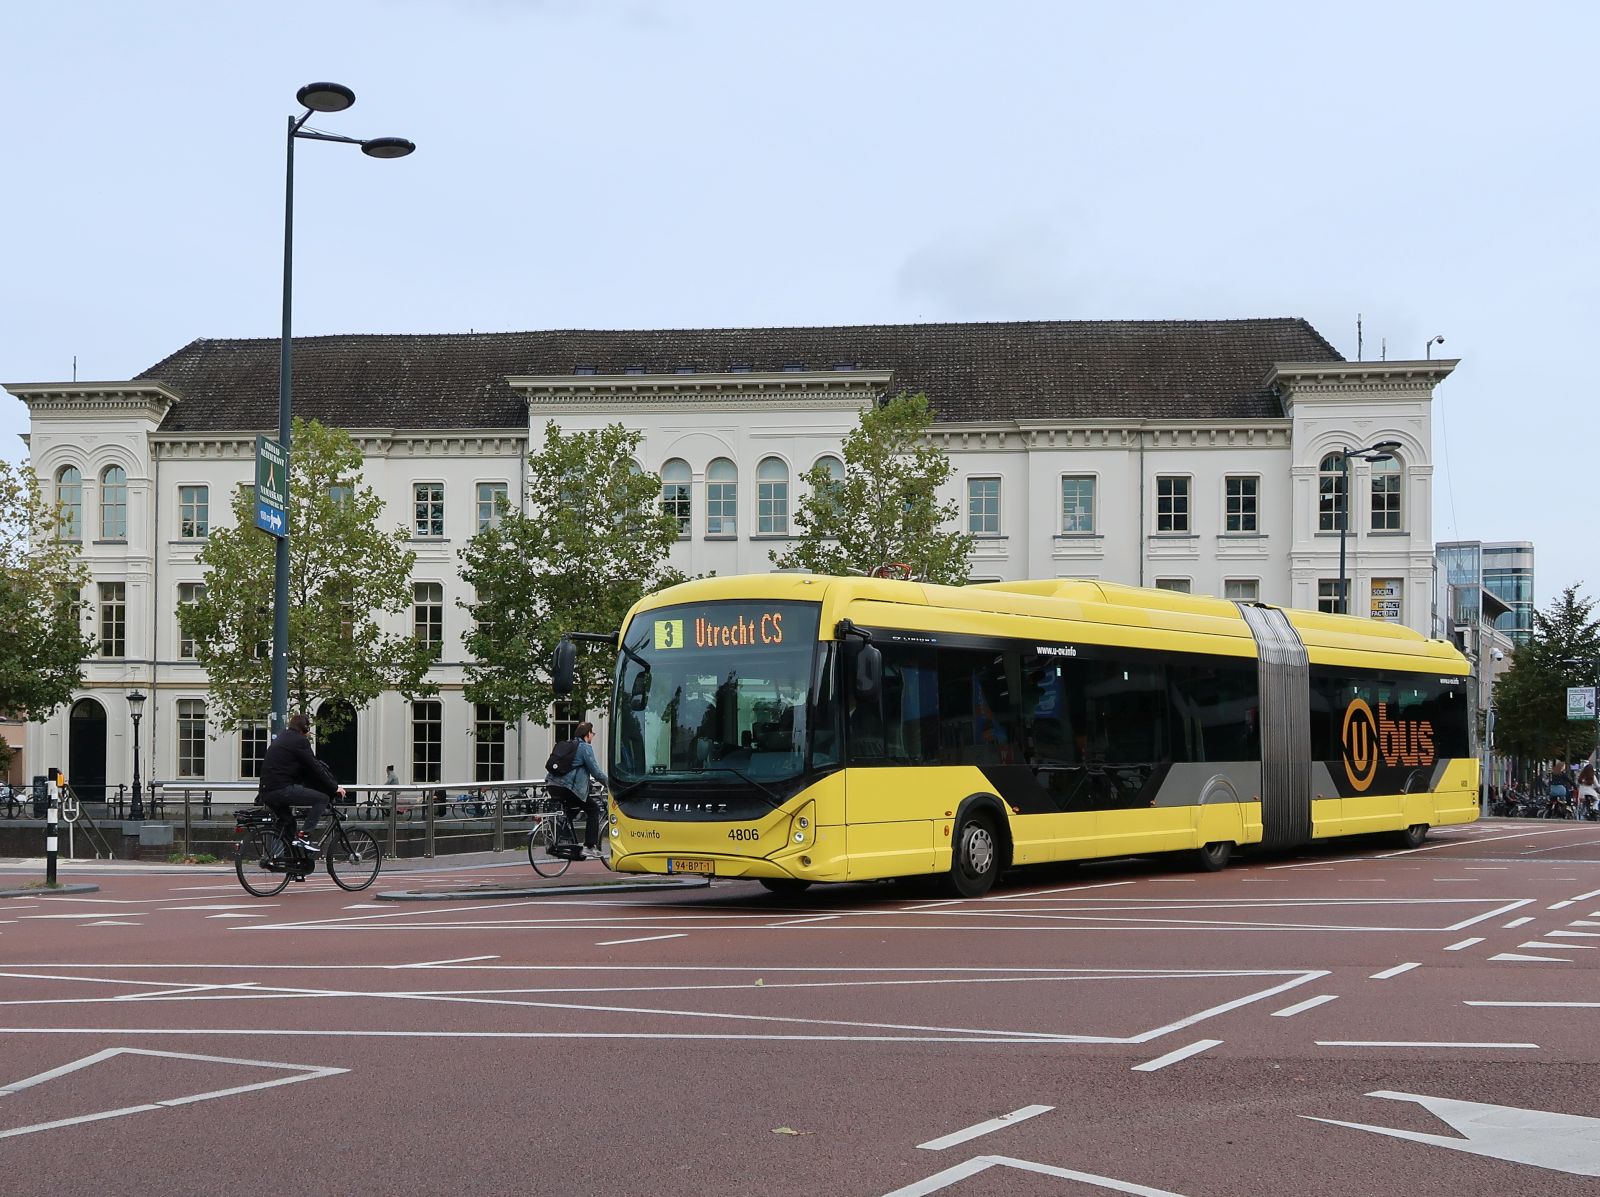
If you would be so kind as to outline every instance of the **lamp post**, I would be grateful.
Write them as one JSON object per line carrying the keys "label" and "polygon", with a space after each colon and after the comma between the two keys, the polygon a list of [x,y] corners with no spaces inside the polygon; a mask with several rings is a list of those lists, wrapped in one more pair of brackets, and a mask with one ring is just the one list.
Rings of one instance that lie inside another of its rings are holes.
{"label": "lamp post", "polygon": [[[349,108],[355,101],[354,91],[340,84],[320,81],[300,88],[296,97],[305,110],[301,115],[288,117],[286,172],[278,438],[286,462],[291,450],[292,375],[291,307],[292,285],[292,240],[295,139],[300,138],[358,145],[367,156],[383,159],[403,157],[415,151],[414,143],[399,137],[360,139],[321,132],[304,126],[314,112],[333,113]],[[276,540],[274,571],[274,613],[271,682],[271,708],[274,734],[283,731],[287,722],[287,660],[289,592],[289,529],[287,524]],[[288,484],[286,471],[283,497],[287,508]]]}
{"label": "lamp post", "polygon": [[140,822],[145,816],[141,783],[140,762],[139,727],[146,695],[136,690],[126,695],[133,728],[133,773],[130,818]]}
{"label": "lamp post", "polygon": [[1393,455],[1392,451],[1401,447],[1401,443],[1397,441],[1382,441],[1370,446],[1358,448],[1342,447],[1339,452],[1341,476],[1339,503],[1339,579],[1338,604],[1339,614],[1349,614],[1346,569],[1346,547],[1349,501],[1349,462],[1351,458],[1372,462],[1390,460]]}

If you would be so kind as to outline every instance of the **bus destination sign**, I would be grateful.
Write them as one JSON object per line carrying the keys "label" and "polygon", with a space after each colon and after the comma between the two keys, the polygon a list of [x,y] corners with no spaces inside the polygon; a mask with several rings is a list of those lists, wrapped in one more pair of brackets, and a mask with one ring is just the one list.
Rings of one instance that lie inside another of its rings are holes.
{"label": "bus destination sign", "polygon": [[783,611],[768,609],[754,609],[737,612],[717,611],[715,617],[699,616],[692,618],[656,619],[654,623],[654,647],[660,651],[691,646],[702,649],[745,648],[757,646],[776,646],[784,643]]}

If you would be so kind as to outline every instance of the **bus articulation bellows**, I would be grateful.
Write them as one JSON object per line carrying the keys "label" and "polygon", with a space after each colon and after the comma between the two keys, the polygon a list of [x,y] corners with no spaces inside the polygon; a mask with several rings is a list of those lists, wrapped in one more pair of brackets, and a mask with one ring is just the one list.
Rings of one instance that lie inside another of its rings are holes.
{"label": "bus articulation bellows", "polygon": [[[1434,825],[1469,822],[1478,816],[1478,764],[1469,751],[1468,663],[1452,645],[1376,621],[1077,579],[944,587],[899,580],[771,574],[692,580],[638,602],[617,637],[586,635],[618,649],[609,725],[613,870],[636,873],[696,873],[755,879],[774,891],[797,891],[812,883],[939,875],[958,896],[984,894],[1002,870],[1034,863],[1184,851],[1203,869],[1222,869],[1237,846],[1287,847],[1321,838],[1389,831],[1414,848]],[[555,673],[570,676],[575,645],[562,642]]]}

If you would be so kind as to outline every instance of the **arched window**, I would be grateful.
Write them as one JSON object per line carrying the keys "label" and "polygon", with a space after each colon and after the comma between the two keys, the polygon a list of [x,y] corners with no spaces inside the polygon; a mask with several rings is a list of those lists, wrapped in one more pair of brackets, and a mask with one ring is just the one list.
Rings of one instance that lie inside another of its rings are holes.
{"label": "arched window", "polygon": [[1340,453],[1331,453],[1323,457],[1319,465],[1318,486],[1319,505],[1318,524],[1319,531],[1336,532],[1340,530],[1341,511],[1345,513],[1345,519],[1348,520],[1348,513],[1345,509],[1345,480]]}
{"label": "arched window", "polygon": [[676,520],[680,537],[686,537],[692,532],[691,482],[692,478],[690,467],[686,461],[674,458],[666,462],[661,470],[662,486],[662,510]]}
{"label": "arched window", "polygon": [[737,469],[733,462],[725,458],[718,458],[709,463],[706,474],[706,535],[737,535]]}
{"label": "arched window", "polygon": [[757,533],[768,535],[787,535],[789,530],[789,474],[787,465],[780,458],[768,457],[759,462],[757,473]]}
{"label": "arched window", "polygon": [[825,455],[818,458],[814,465],[814,470],[821,470],[826,476],[827,482],[813,490],[812,506],[815,513],[825,518],[836,510],[836,500],[829,494],[830,488],[842,484],[845,479],[845,468],[843,463],[837,456]]}
{"label": "arched window", "polygon": [[67,466],[60,469],[56,475],[57,499],[60,505],[60,536],[62,540],[77,541],[82,539],[83,520],[82,505],[82,474],[76,466]]}
{"label": "arched window", "polygon": [[1371,509],[1370,526],[1372,531],[1402,531],[1403,470],[1401,461],[1392,456],[1385,460],[1373,461],[1371,465],[1370,488]]}
{"label": "arched window", "polygon": [[127,536],[127,483],[125,470],[117,465],[105,468],[100,477],[100,488],[101,538],[107,540],[125,540]]}

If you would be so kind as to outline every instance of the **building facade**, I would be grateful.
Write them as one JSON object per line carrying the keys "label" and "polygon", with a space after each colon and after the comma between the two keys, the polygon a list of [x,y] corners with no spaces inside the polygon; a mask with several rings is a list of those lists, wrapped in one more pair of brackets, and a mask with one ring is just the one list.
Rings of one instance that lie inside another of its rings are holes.
{"label": "building facade", "polygon": [[[506,725],[462,696],[466,619],[458,553],[503,501],[522,504],[527,453],[539,449],[551,421],[569,432],[618,422],[641,433],[638,466],[663,478],[663,503],[681,522],[672,563],[689,574],[768,571],[772,552],[790,545],[807,470],[842,470],[840,443],[868,406],[898,392],[927,393],[937,416],[931,436],[956,467],[947,491],[975,539],[972,580],[1086,577],[1301,607],[1348,610],[1430,631],[1433,613],[1431,399],[1455,361],[1347,362],[1304,320],[1237,321],[1085,322],[304,338],[295,345],[295,414],[349,429],[365,455],[364,478],[411,533],[415,603],[409,626],[442,638],[437,698],[412,704],[391,693],[364,709],[338,743],[321,745],[345,780],[371,784],[393,763],[407,782],[455,784],[537,774],[550,739],[543,727]],[[132,776],[128,691],[149,693],[141,738],[144,777],[170,782],[248,777],[265,744],[265,728],[219,735],[206,716],[206,679],[178,628],[177,611],[205,583],[195,558],[211,529],[231,519],[232,491],[253,481],[254,437],[277,429],[277,341],[196,341],[126,383],[20,383],[7,388],[29,406],[31,462],[53,495],[66,503],[93,577],[89,594],[98,646],[77,699],[28,731],[29,762],[63,766],[82,791]],[[1381,462],[1353,454],[1383,441],[1398,446]]]}

